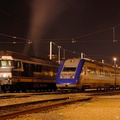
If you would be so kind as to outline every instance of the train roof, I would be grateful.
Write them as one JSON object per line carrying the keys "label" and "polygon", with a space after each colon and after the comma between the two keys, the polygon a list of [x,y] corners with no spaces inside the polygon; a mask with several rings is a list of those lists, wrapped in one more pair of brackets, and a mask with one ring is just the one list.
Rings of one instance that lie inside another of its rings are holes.
{"label": "train roof", "polygon": [[100,61],[95,60],[87,58],[84,58],[85,61],[91,62],[101,66],[105,65],[103,66],[107,66],[112,67],[114,66],[112,65],[111,64]]}
{"label": "train roof", "polygon": [[[92,63],[94,63],[100,66],[109,67],[113,68],[115,67],[111,64],[100,61],[95,60],[88,58],[72,58],[75,59],[79,59],[79,60],[83,59],[85,61]],[[120,69],[120,68],[116,67],[118,69]],[[72,59],[71,58],[71,60],[72,60]]]}
{"label": "train roof", "polygon": [[35,57],[25,54],[11,51],[0,51],[0,56],[12,56],[13,59],[23,60],[24,61],[35,62],[43,64],[56,65],[57,66],[59,65],[55,62],[47,59]]}
{"label": "train roof", "polygon": [[120,70],[120,67],[116,66],[116,67],[113,65],[109,63],[107,63],[100,61],[95,60],[87,58],[84,58],[85,61],[91,62],[97,64],[97,65],[111,68],[115,69]]}

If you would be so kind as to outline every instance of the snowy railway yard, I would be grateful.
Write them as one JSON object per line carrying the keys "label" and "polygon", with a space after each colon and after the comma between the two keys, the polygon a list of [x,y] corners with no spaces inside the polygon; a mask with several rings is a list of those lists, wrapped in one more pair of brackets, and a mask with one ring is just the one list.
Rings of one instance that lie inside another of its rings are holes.
{"label": "snowy railway yard", "polygon": [[[32,112],[31,112],[24,114],[19,115],[16,117],[12,117],[8,119],[6,118],[8,117],[4,118],[8,120],[74,120],[100,120],[102,119],[107,120],[119,120],[120,118],[120,90],[112,90],[108,91],[89,91],[82,93],[65,93],[63,94],[51,92],[52,93],[47,92],[27,93],[0,93],[0,117],[3,113],[6,114],[12,111],[13,110],[18,112],[20,110],[25,109],[24,106],[18,106],[17,110],[15,107],[6,107],[2,109],[2,107],[15,104],[30,103],[30,104],[27,108],[28,109],[39,107],[47,105],[56,104],[57,102],[57,104],[61,103],[61,101],[62,100],[53,100],[56,99],[64,99],[62,102],[67,102],[67,103],[59,105],[59,106],[49,108]],[[48,102],[39,103],[35,104],[31,104],[32,103],[35,101],[43,101],[45,100]],[[68,103],[71,101],[76,101],[72,103]],[[0,120],[4,120],[1,116]],[[54,101],[47,101],[47,100],[51,100],[50,99]]]}

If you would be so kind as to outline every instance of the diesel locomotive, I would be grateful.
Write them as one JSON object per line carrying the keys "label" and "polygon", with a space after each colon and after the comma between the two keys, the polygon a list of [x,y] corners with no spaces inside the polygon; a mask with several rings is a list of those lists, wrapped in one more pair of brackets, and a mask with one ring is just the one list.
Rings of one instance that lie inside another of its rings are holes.
{"label": "diesel locomotive", "polygon": [[99,89],[103,88],[105,89],[109,89],[113,88],[114,89],[118,87],[119,89],[120,87],[120,68],[117,67],[110,64],[105,63],[98,61],[86,58],[80,59],[82,58],[75,58],[71,59],[63,60],[59,67],[56,79],[56,85],[59,91],[60,90],[76,90],[83,91],[86,89]]}
{"label": "diesel locomotive", "polygon": [[43,59],[41,58],[32,57],[28,55],[15,52],[9,51],[0,51],[0,84],[1,90],[5,92],[8,91],[12,92],[14,91],[18,91],[33,90],[56,90],[56,80],[55,80],[58,68],[58,64],[52,61]]}

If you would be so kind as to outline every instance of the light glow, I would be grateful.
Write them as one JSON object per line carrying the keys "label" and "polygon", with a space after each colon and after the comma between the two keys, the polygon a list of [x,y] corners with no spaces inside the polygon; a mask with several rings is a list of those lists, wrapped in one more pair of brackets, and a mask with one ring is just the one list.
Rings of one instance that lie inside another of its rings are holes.
{"label": "light glow", "polygon": [[115,61],[117,61],[117,58],[115,57],[112,59]]}

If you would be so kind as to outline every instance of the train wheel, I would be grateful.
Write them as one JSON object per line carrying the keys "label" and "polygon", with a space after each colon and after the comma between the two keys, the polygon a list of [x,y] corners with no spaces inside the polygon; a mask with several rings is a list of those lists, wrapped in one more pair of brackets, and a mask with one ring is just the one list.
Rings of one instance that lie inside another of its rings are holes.
{"label": "train wheel", "polygon": [[75,90],[71,90],[72,93],[75,93]]}
{"label": "train wheel", "polygon": [[102,89],[100,86],[99,90],[101,91]]}
{"label": "train wheel", "polygon": [[81,89],[78,89],[78,92],[81,92]]}
{"label": "train wheel", "polygon": [[10,91],[11,87],[10,85],[6,85],[2,87],[3,92],[6,93],[6,91]]}
{"label": "train wheel", "polygon": [[81,90],[81,92],[85,92],[85,87],[82,87]]}
{"label": "train wheel", "polygon": [[20,89],[18,89],[20,88],[16,89],[17,93],[20,93]]}

